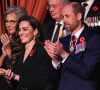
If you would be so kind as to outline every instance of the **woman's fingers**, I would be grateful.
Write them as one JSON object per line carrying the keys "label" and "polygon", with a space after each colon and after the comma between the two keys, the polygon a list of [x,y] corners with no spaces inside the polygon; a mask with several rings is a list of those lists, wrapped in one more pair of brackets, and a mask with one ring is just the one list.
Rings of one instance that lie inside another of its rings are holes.
{"label": "woman's fingers", "polygon": [[5,71],[5,73],[4,77],[7,79],[11,80],[13,76],[13,73],[11,69],[9,69]]}
{"label": "woman's fingers", "polygon": [[0,68],[0,75],[4,75],[5,73],[5,69]]}
{"label": "woman's fingers", "polygon": [[8,35],[6,34],[2,34],[1,37],[1,41],[3,45],[6,45],[10,43],[10,39]]}

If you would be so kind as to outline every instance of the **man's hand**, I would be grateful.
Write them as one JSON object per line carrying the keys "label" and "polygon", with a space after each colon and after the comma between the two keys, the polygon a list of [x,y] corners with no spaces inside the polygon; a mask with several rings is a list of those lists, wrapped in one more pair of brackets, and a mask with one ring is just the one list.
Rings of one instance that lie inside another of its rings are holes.
{"label": "man's hand", "polygon": [[50,40],[46,40],[45,42],[45,46],[44,47],[48,54],[52,59],[56,59],[56,55],[55,50],[56,44],[51,42]]}
{"label": "man's hand", "polygon": [[53,44],[50,40],[46,40],[45,42],[45,46],[44,47],[47,52],[52,59],[54,60],[58,59],[58,55],[59,56],[63,59],[67,53],[68,52],[65,52],[64,48],[63,50],[63,45],[58,41],[54,43]]}

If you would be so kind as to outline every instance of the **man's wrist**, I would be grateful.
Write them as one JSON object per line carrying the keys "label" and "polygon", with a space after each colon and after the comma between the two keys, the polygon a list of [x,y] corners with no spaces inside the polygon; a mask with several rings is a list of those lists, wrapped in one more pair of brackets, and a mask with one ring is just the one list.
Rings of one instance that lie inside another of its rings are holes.
{"label": "man's wrist", "polygon": [[63,60],[66,56],[67,54],[68,56],[68,53],[64,51],[63,51],[61,55],[61,56]]}
{"label": "man's wrist", "polygon": [[60,62],[58,60],[53,60],[53,61],[56,65]]}
{"label": "man's wrist", "polygon": [[54,61],[56,60],[52,60],[52,64],[55,69],[58,69],[60,66],[60,61],[56,62]]}

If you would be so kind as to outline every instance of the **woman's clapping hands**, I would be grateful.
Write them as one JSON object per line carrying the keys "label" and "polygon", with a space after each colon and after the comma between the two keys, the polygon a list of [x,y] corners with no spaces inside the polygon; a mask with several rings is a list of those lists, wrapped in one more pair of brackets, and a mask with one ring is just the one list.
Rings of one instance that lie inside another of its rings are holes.
{"label": "woman's clapping hands", "polygon": [[3,75],[6,79],[11,80],[14,76],[14,74],[11,69],[8,69],[6,70],[2,68],[0,68],[0,75]]}

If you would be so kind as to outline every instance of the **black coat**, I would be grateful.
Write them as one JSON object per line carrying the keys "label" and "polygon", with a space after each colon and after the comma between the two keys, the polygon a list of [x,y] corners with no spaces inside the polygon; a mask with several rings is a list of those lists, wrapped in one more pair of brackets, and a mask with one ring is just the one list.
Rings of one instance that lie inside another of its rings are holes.
{"label": "black coat", "polygon": [[[24,50],[20,56],[19,60],[18,61],[15,66],[14,71],[15,73],[20,75],[20,81],[18,83],[18,87],[16,88],[28,88],[34,90],[50,90],[50,79],[49,75],[50,61],[48,56],[44,49],[41,45],[37,44],[33,47],[32,51],[33,50],[34,50],[32,55],[29,55],[23,64]],[[46,89],[47,88],[49,89]]]}

